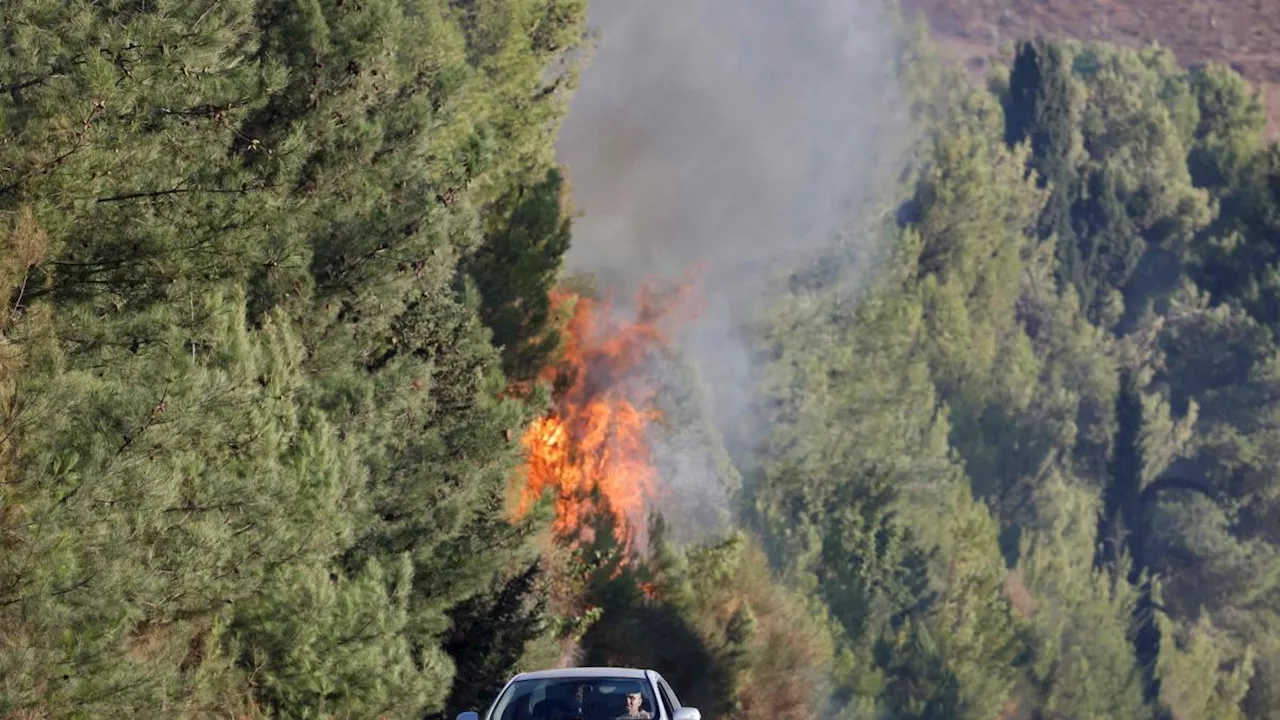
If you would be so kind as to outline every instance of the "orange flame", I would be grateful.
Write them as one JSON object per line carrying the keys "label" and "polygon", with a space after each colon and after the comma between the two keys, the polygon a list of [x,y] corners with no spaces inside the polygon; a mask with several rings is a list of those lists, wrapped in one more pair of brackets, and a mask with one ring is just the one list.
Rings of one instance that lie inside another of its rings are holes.
{"label": "orange flame", "polygon": [[646,432],[662,415],[653,407],[654,387],[644,379],[642,361],[667,344],[667,337],[658,325],[684,298],[684,292],[660,294],[647,284],[639,294],[639,313],[633,322],[617,322],[609,305],[562,290],[551,292],[552,305],[560,309],[573,302],[573,312],[563,329],[562,360],[542,377],[559,385],[554,411],[532,423],[521,440],[528,457],[516,515],[522,517],[549,488],[554,493],[556,512],[553,530],[562,537],[590,539],[589,521],[599,511],[613,515],[616,539],[625,547],[632,547],[638,535],[643,535],[648,506],[662,493],[661,481],[653,465]]}

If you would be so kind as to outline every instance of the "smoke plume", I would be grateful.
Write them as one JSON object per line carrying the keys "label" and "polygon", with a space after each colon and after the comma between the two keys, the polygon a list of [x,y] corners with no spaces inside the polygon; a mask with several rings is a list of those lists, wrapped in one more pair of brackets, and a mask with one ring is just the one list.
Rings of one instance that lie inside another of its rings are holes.
{"label": "smoke plume", "polygon": [[[578,211],[567,269],[592,274],[623,306],[643,280],[654,276],[677,279],[696,267],[703,309],[681,338],[681,351],[700,381],[721,432],[745,433],[754,371],[740,325],[763,307],[773,278],[851,240],[845,230],[885,181],[903,139],[895,113],[895,40],[874,0],[593,0],[588,17],[599,37],[559,135],[559,152],[573,185],[573,201]],[[677,498],[706,497],[709,485],[724,483],[701,428],[694,443],[687,436],[669,441],[672,493]]]}

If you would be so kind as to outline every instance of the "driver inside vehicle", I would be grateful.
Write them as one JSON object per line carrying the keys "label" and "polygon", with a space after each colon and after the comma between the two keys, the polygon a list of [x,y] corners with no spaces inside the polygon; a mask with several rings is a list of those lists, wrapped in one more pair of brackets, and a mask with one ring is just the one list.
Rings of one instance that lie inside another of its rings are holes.
{"label": "driver inside vehicle", "polygon": [[642,694],[638,689],[627,693],[625,697],[626,703],[626,714],[619,716],[619,720],[637,718],[641,718],[651,720],[653,716],[649,711],[643,709],[644,699]]}
{"label": "driver inside vehicle", "polygon": [[641,683],[630,680],[609,679],[602,682],[562,681],[533,681],[534,687],[525,692],[518,690],[505,702],[500,703],[497,712],[501,720],[652,720],[656,717],[653,697]]}

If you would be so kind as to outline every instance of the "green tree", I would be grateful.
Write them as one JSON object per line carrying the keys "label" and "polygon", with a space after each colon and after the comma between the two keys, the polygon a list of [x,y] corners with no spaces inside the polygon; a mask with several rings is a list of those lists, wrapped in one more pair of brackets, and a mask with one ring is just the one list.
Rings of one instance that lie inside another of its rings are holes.
{"label": "green tree", "polygon": [[1239,183],[1241,172],[1262,147],[1267,120],[1259,92],[1249,88],[1247,82],[1237,73],[1221,64],[1210,63],[1192,68],[1189,74],[1190,85],[1196,99],[1198,120],[1189,148],[1188,167],[1197,186],[1218,189],[1232,188]]}
{"label": "green tree", "polygon": [[1165,617],[1160,618],[1161,631],[1175,643],[1166,644],[1161,656],[1159,672],[1162,678],[1161,700],[1176,717],[1197,718],[1223,718],[1241,720],[1246,717],[1241,705],[1249,688],[1254,669],[1249,649],[1234,657],[1207,615],[1193,625],[1179,627]]}
{"label": "green tree", "polygon": [[737,720],[776,718],[800,720],[820,715],[826,708],[827,673],[834,648],[824,614],[807,597],[782,583],[771,570],[768,557],[758,543],[739,530],[680,551],[668,543],[666,522],[656,515],[651,524],[649,557],[637,560],[625,575],[605,583],[609,591],[594,596],[605,601],[601,622],[585,636],[586,662],[661,668],[684,703],[699,707],[706,715]]}
{"label": "green tree", "polygon": [[1094,569],[1099,503],[1097,492],[1056,473],[1036,489],[1037,517],[1025,528],[1017,570],[1011,578],[1012,596],[1020,614],[1028,619],[1031,651],[1030,672],[1034,701],[1047,718],[1144,718],[1152,715],[1143,698],[1143,676],[1130,640],[1137,593],[1122,575],[1127,562],[1122,553],[1114,568]]}
{"label": "green tree", "polygon": [[197,648],[208,639],[211,625],[225,626],[242,605],[271,594],[280,573],[326,573],[329,560],[352,540],[353,521],[362,507],[359,465],[324,417],[298,403],[306,385],[300,371],[302,348],[278,317],[257,331],[244,327],[244,299],[212,302],[203,311],[213,322],[195,344],[211,349],[195,356],[176,337],[120,363],[106,376],[87,370],[53,370],[66,359],[56,354],[24,373],[19,392],[39,400],[21,426],[16,458],[26,521],[22,552],[5,557],[5,625],[12,628],[4,655],[9,710],[40,707],[56,713],[111,714],[113,707],[161,707],[167,698],[207,709],[211,692],[236,680],[216,651],[206,667]]}
{"label": "green tree", "polygon": [[[15,313],[45,319],[54,343],[36,346],[12,386],[11,483],[2,500],[22,553],[4,561],[2,624],[15,652],[5,652],[5,709],[110,715],[130,708],[179,715],[255,705],[288,716],[325,712],[411,716],[438,709],[455,680],[454,663],[442,647],[450,620],[465,624],[510,573],[531,563],[534,520],[512,526],[503,515],[503,492],[520,453],[512,438],[545,398],[497,400],[506,380],[476,293],[465,287],[458,263],[483,245],[486,216],[551,167],[553,125],[573,72],[544,72],[580,41],[584,3],[559,1],[298,3],[272,0],[124,6],[30,0],[7,7],[0,107],[0,209],[5,225],[47,237],[47,253],[22,253]],[[512,237],[546,241],[541,215],[525,213]]]}
{"label": "green tree", "polygon": [[1221,211],[1216,221],[1204,232],[1193,260],[1192,274],[1196,282],[1220,302],[1239,304],[1274,333],[1280,326],[1280,316],[1276,300],[1280,295],[1280,263],[1272,239],[1280,224],[1275,179],[1280,176],[1280,148],[1273,144],[1255,154],[1239,172],[1238,184],[1221,191]]}
{"label": "green tree", "polygon": [[1036,171],[1041,186],[1051,189],[1039,222],[1041,238],[1056,237],[1065,281],[1078,282],[1078,238],[1072,223],[1071,208],[1081,195],[1077,173],[1082,157],[1082,139],[1080,131],[1081,93],[1071,71],[1069,54],[1062,44],[1038,40],[1019,44],[1009,75],[1005,100],[1005,142],[1012,146],[1028,141],[1032,151],[1029,166]]}
{"label": "green tree", "polygon": [[539,182],[529,187],[519,186],[495,204],[487,215],[488,228],[481,247],[463,262],[463,268],[476,280],[481,299],[481,317],[493,333],[492,342],[502,349],[503,369],[508,381],[529,382],[549,362],[560,338],[550,327],[550,303],[548,295],[557,281],[563,255],[570,244],[570,224],[564,209],[565,184],[559,171],[553,169]]}

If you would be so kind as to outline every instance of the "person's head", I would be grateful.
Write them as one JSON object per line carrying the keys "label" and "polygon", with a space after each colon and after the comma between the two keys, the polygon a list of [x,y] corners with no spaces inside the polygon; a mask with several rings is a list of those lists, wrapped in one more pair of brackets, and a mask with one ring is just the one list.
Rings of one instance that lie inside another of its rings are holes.
{"label": "person's head", "polygon": [[628,692],[626,696],[626,706],[628,714],[633,715],[637,715],[642,708],[643,702],[643,696],[639,690]]}

